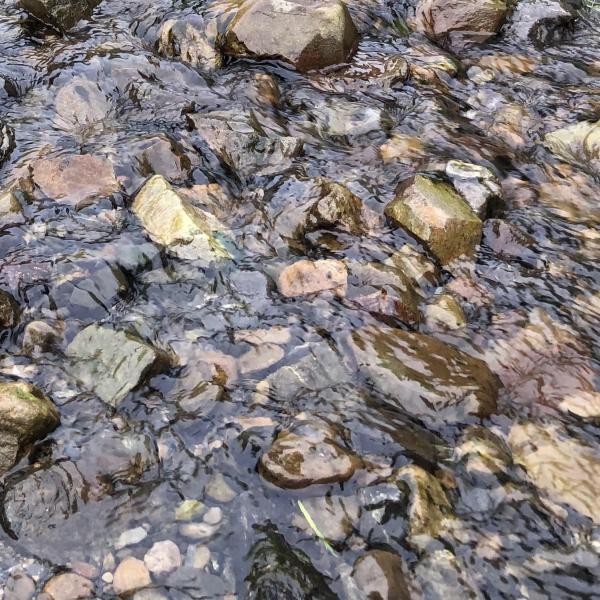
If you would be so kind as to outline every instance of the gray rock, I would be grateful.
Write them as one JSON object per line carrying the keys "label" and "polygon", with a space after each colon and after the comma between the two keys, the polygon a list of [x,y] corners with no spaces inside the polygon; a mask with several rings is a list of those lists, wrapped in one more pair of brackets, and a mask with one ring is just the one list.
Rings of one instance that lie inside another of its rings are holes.
{"label": "gray rock", "polygon": [[497,178],[491,170],[481,166],[451,159],[446,166],[446,173],[451,180],[455,188],[464,198],[475,213],[482,219],[489,217],[504,206],[501,186]]}
{"label": "gray rock", "polygon": [[275,135],[271,132],[267,133],[254,122],[249,114],[237,112],[220,112],[189,114],[188,119],[193,128],[199,132],[210,149],[221,161],[243,178],[258,175],[269,175],[287,170],[292,165],[292,159],[301,153],[304,144],[300,139],[288,136]]}
{"label": "gray rock", "polygon": [[454,555],[447,550],[437,550],[431,554],[424,557],[417,565],[415,569],[416,579],[421,588],[423,596],[429,600],[446,600],[450,598],[484,598],[471,583],[463,568]]}
{"label": "gray rock", "polygon": [[58,412],[53,403],[38,389],[27,383],[18,381],[0,382],[0,475],[13,467],[20,455],[29,445],[44,437],[58,427],[60,420]]}
{"label": "gray rock", "polygon": [[4,121],[0,119],[0,166],[7,161],[15,147],[15,140],[13,131]]}
{"label": "gray rock", "polygon": [[148,535],[146,530],[142,527],[138,527],[131,529],[127,530],[122,533],[115,544],[115,549],[118,550],[128,546],[137,544],[145,539]]}
{"label": "gray rock", "polygon": [[136,157],[137,169],[142,177],[146,178],[152,175],[161,175],[172,183],[185,182],[190,175],[191,169],[191,162],[182,149],[171,139],[165,135],[158,135],[147,138],[135,145],[139,148],[139,153]]}
{"label": "gray rock", "polygon": [[170,58],[177,58],[204,71],[212,71],[222,67],[223,58],[220,48],[220,42],[216,19],[206,20],[201,15],[193,14],[169,19],[162,24],[159,32],[158,47],[158,52]]}
{"label": "gray rock", "polygon": [[91,325],[78,333],[66,350],[67,356],[73,359],[72,374],[88,388],[94,392],[105,402],[114,406],[118,405],[128,393],[140,383],[146,373],[157,361],[159,357],[155,349],[133,334],[95,325]]}
{"label": "gray rock", "polygon": [[386,215],[393,221],[424,242],[443,265],[463,255],[472,255],[481,238],[482,230],[482,222],[467,203],[450,185],[422,175],[418,175],[398,187],[395,199],[385,209]]}
{"label": "gray rock", "polygon": [[207,267],[210,263],[231,259],[234,245],[230,232],[212,215],[190,204],[170,186],[164,177],[156,175],[149,179],[137,195],[132,206],[132,211],[138,218],[152,240],[165,247],[171,253],[180,258],[197,260]]}
{"label": "gray rock", "polygon": [[62,31],[67,31],[76,25],[80,20],[89,18],[97,5],[100,4],[101,0],[19,0],[19,6],[37,19]]}
{"label": "gray rock", "polygon": [[4,588],[4,600],[31,600],[34,596],[36,588],[35,581],[24,573],[15,573],[9,577]]}
{"label": "gray rock", "polygon": [[57,91],[55,102],[55,106],[58,117],[58,125],[63,129],[70,132],[75,128],[81,128],[85,129],[100,123],[110,115],[112,106],[107,97],[96,83],[83,77],[74,77]]}
{"label": "gray rock", "polygon": [[456,423],[464,421],[469,415],[488,416],[495,411],[500,382],[483,361],[472,357],[455,348],[427,335],[406,332],[396,329],[369,326],[355,331],[349,335],[350,346],[358,369],[374,389],[399,408],[432,424]]}
{"label": "gray rock", "polygon": [[506,30],[509,37],[521,41],[533,41],[537,46],[541,47],[562,41],[572,28],[575,21],[575,16],[566,3],[560,0],[521,0],[516,6]]}
{"label": "gray rock", "polygon": [[264,59],[277,58],[291,64],[299,71],[308,71],[347,62],[355,52],[358,45],[358,32],[344,3],[338,0],[249,0],[242,7],[228,29],[225,38],[225,52],[231,56]]}

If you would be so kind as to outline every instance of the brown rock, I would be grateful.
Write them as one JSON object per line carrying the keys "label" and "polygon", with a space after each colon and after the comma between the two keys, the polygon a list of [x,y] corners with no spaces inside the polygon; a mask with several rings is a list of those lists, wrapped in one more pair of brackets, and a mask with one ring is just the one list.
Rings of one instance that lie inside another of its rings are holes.
{"label": "brown rock", "polygon": [[82,576],[75,573],[64,573],[50,579],[46,584],[43,591],[55,600],[78,600],[92,597],[94,594],[94,590],[92,582]]}
{"label": "brown rock", "polygon": [[453,0],[449,2],[445,0],[420,0],[416,12],[416,29],[426,34],[433,39],[439,41],[445,41],[459,34],[475,35],[478,41],[483,41],[497,33],[505,20],[508,8],[505,0]]}
{"label": "brown rock", "polygon": [[248,0],[244,4],[228,29],[225,39],[225,53],[238,57],[248,56],[260,59],[276,58],[292,64],[297,70],[304,72],[346,62],[354,53],[358,45],[358,32],[344,3],[338,0]]}
{"label": "brown rock", "polygon": [[348,480],[361,465],[361,460],[332,440],[327,433],[317,431],[307,435],[300,435],[290,432],[284,432],[279,435],[268,452],[263,455],[259,464],[259,471],[263,477],[279,487],[293,489],[302,488],[315,484],[342,482]]}
{"label": "brown rock", "polygon": [[411,596],[403,574],[403,562],[401,558],[393,553],[381,550],[371,550],[356,560],[352,575],[361,591],[365,594],[365,597],[381,600],[410,600]]}
{"label": "brown rock", "polygon": [[146,587],[151,584],[151,580],[149,572],[143,561],[130,556],[124,559],[119,565],[114,573],[113,586],[115,592],[119,595],[124,595],[129,594]]}
{"label": "brown rock", "polygon": [[285,268],[281,273],[278,279],[278,287],[281,294],[287,297],[295,297],[323,292],[330,292],[340,297],[344,297],[347,289],[347,268],[341,261],[327,259],[314,261],[308,260],[301,260]]}
{"label": "brown rock", "polygon": [[96,199],[110,196],[119,191],[119,185],[116,179],[112,165],[107,160],[88,154],[81,155],[70,155],[62,157],[42,159],[33,164],[33,181],[45,197],[70,204],[79,208],[87,205]]}

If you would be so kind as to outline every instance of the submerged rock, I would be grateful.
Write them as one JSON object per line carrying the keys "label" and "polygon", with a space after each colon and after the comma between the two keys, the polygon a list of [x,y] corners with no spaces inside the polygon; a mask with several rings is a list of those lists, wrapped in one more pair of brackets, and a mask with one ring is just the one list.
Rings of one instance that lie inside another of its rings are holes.
{"label": "submerged rock", "polygon": [[233,258],[227,247],[233,248],[233,242],[226,238],[231,235],[220,222],[210,214],[192,205],[173,189],[163,176],[157,175],[149,179],[137,195],[132,206],[132,210],[154,242],[166,247],[168,251],[178,257],[201,261],[204,265]]}
{"label": "submerged rock", "polygon": [[58,117],[58,125],[63,129],[71,133],[74,128],[86,129],[102,122],[110,114],[112,107],[107,97],[96,82],[82,77],[74,77],[61,87],[56,94],[55,106]]}
{"label": "submerged rock", "polygon": [[0,330],[9,329],[17,325],[21,312],[19,305],[13,296],[4,290],[0,290]]}
{"label": "submerged rock", "polygon": [[531,41],[539,47],[561,42],[571,29],[575,21],[575,15],[562,0],[522,0],[516,4],[516,8],[511,17],[507,30],[508,37],[521,41]]}
{"label": "submerged rock", "polygon": [[78,333],[65,352],[73,361],[72,374],[105,402],[115,406],[134,388],[140,383],[146,373],[158,360],[158,353],[151,345],[132,334],[96,325],[91,325]]}
{"label": "submerged rock", "polygon": [[360,589],[364,594],[366,598],[376,598],[380,600],[410,600],[411,595],[403,573],[404,568],[402,559],[398,555],[382,550],[371,550],[357,559],[353,567],[352,575]]}
{"label": "submerged rock", "polygon": [[473,585],[464,568],[454,555],[449,550],[437,550],[425,556],[415,567],[415,573],[416,579],[422,591],[423,597],[429,600],[443,600],[451,598],[480,598],[477,587]]}
{"label": "submerged rock", "polygon": [[214,71],[222,66],[223,58],[219,47],[220,43],[216,19],[206,20],[200,15],[193,14],[167,20],[162,24],[159,32],[158,47],[158,52],[170,58],[178,58],[191,65],[206,71]]}
{"label": "submerged rock", "polygon": [[0,227],[8,227],[20,224],[22,224],[25,220],[22,207],[15,193],[11,191],[0,193]]}
{"label": "submerged rock", "polygon": [[426,34],[434,40],[443,42],[452,41],[462,35],[473,37],[478,41],[483,41],[495,35],[500,29],[507,15],[508,6],[505,0],[455,0],[451,2],[444,0],[419,0],[416,10],[416,29]]}
{"label": "submerged rock", "polygon": [[43,321],[32,321],[25,327],[22,344],[23,353],[30,356],[35,356],[51,350],[61,342],[64,327],[52,325]]}
{"label": "submerged rock", "polygon": [[286,170],[292,165],[292,159],[301,153],[304,144],[299,138],[281,135],[275,135],[271,132],[267,133],[253,119],[250,114],[232,112],[189,113],[188,120],[194,129],[198,131],[215,156],[242,178],[258,175],[266,175],[278,173]]}
{"label": "submerged rock", "polygon": [[27,12],[37,19],[62,31],[67,31],[76,25],[80,20],[89,18],[95,8],[103,0],[19,0],[19,6]]}
{"label": "submerged rock", "polygon": [[477,165],[456,160],[450,160],[446,166],[446,173],[451,180],[455,188],[463,197],[472,209],[481,219],[485,219],[497,212],[503,205],[502,189],[498,179],[490,169]]}
{"label": "submerged rock", "polygon": [[130,556],[122,560],[114,573],[113,586],[115,593],[119,595],[129,595],[136,591],[144,588],[150,586],[151,580],[148,570],[144,563],[140,560]]}
{"label": "submerged rock", "polygon": [[449,185],[422,175],[417,175],[411,180],[400,186],[396,193],[396,197],[385,209],[386,215],[396,223],[424,242],[443,265],[464,254],[471,255],[480,241],[482,232],[482,223],[462,197]]}
{"label": "submerged rock", "polygon": [[[304,505],[314,522],[325,538],[331,542],[343,542],[351,535],[358,522],[360,514],[360,507],[354,497],[328,495],[321,497],[311,498],[304,501]],[[294,522],[299,524],[302,529],[311,534],[314,533],[304,517],[299,518]]]}
{"label": "submerged rock", "polygon": [[251,565],[250,572],[246,578],[247,600],[271,600],[282,598],[297,600],[334,600],[338,597],[331,591],[324,576],[315,569],[307,555],[289,545],[283,536],[276,531],[268,530],[262,538],[254,544],[249,554],[248,559]]}
{"label": "submerged rock", "polygon": [[148,177],[152,175],[161,175],[172,183],[183,182],[189,177],[191,169],[191,162],[180,147],[171,139],[165,135],[158,135],[142,140],[139,144],[140,151],[136,159],[138,172],[144,177]]}
{"label": "submerged rock", "polygon": [[340,297],[345,296],[347,288],[347,268],[341,261],[327,259],[318,261],[301,260],[285,268],[279,276],[277,283],[280,293],[289,298],[325,292],[329,292]]}
{"label": "submerged rock", "polygon": [[355,52],[358,45],[358,32],[344,3],[338,0],[247,0],[229,27],[225,37],[225,53],[235,57],[250,57],[260,59],[279,59],[290,64],[298,70],[304,72],[347,62]]}
{"label": "submerged rock", "polygon": [[600,524],[600,505],[598,501],[598,490],[600,490],[600,456],[596,449],[570,436],[567,431],[556,426],[531,423],[515,424],[510,430],[509,441],[515,462],[524,467],[531,482],[548,496],[552,501],[566,504],[579,513],[591,519],[596,524]]}
{"label": "submerged rock", "polygon": [[54,577],[48,581],[44,587],[44,592],[50,596],[54,600],[81,600],[94,597],[94,586],[90,580],[76,573],[64,573]]}
{"label": "submerged rock", "polygon": [[466,318],[463,309],[454,297],[448,294],[440,294],[430,303],[425,310],[427,324],[430,326],[440,325],[449,329],[458,329],[466,325]]}
{"label": "submerged rock", "polygon": [[280,433],[269,450],[260,458],[259,471],[263,477],[278,487],[292,489],[303,488],[314,484],[335,483],[346,481],[362,466],[362,460],[334,441],[334,433],[319,427],[305,427],[298,433],[287,431]]}
{"label": "submerged rock", "polygon": [[14,134],[13,130],[0,118],[0,167],[9,158],[11,154],[15,147],[15,143]]}
{"label": "submerged rock", "polygon": [[85,206],[94,200],[105,197],[109,197],[118,192],[120,188],[111,163],[102,158],[87,154],[81,155],[68,155],[63,157],[42,159],[33,164],[32,178],[34,183],[41,192],[43,196],[58,201],[68,203],[78,208]]}
{"label": "submerged rock", "polygon": [[144,562],[149,571],[155,575],[162,576],[173,571],[182,566],[182,558],[178,547],[172,540],[164,540],[166,541],[156,542],[144,556]]}
{"label": "submerged rock", "polygon": [[57,428],[60,422],[58,411],[54,405],[40,390],[25,382],[12,381],[0,383],[0,475],[14,466],[23,451],[31,444],[44,437]]}
{"label": "submerged rock", "polygon": [[547,134],[544,139],[545,146],[554,154],[565,161],[577,165],[584,165],[589,166],[596,171],[600,171],[600,121],[593,122],[584,121],[568,126]]}
{"label": "submerged rock", "polygon": [[495,410],[500,382],[483,361],[472,357],[461,351],[430,336],[390,328],[369,326],[355,331],[348,337],[360,373],[364,375],[375,390],[384,395],[387,400],[399,408],[430,423],[437,424],[462,422],[471,415],[482,417],[492,414]]}

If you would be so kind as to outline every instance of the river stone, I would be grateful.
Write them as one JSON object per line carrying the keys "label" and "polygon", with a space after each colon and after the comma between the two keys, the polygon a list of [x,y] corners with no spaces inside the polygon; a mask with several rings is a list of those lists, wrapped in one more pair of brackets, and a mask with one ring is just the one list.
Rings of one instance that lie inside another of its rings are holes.
{"label": "river stone", "polygon": [[399,408],[432,424],[460,423],[472,416],[486,417],[495,412],[500,382],[483,361],[472,357],[461,351],[430,336],[384,327],[367,326],[350,333],[349,340],[358,369],[374,389],[385,396],[388,401]]}
{"label": "river stone", "polygon": [[144,556],[144,562],[149,571],[155,575],[160,576],[166,575],[178,568],[182,565],[182,558],[178,546],[173,542],[169,540],[156,542]]}
{"label": "river stone", "polygon": [[37,19],[62,31],[66,31],[72,28],[82,19],[88,19],[91,15],[95,7],[100,4],[101,0],[19,0],[19,6],[27,12]]}
{"label": "river stone", "polygon": [[280,433],[269,450],[261,458],[259,465],[259,472],[266,479],[280,488],[295,489],[307,487],[314,484],[335,483],[347,481],[362,464],[361,460],[344,448],[338,445],[326,432],[315,430],[310,433],[301,435],[288,431]]}
{"label": "river stone", "polygon": [[338,0],[246,0],[242,7],[228,29],[225,38],[225,53],[235,57],[251,57],[257,59],[267,59],[276,58],[288,63],[298,70],[304,72],[347,62],[357,49],[359,39],[357,30],[344,3]]}
{"label": "river stone", "polygon": [[178,58],[191,65],[206,71],[212,71],[222,67],[223,59],[219,45],[219,36],[216,20],[212,19],[207,21],[201,15],[191,14],[183,17],[168,19],[162,24],[159,32],[158,47],[159,53],[170,58]]}
{"label": "river stone", "polygon": [[0,382],[0,475],[12,468],[26,447],[38,440],[43,438],[59,426],[60,422],[59,414],[53,403],[38,389],[27,383],[18,381]]}
{"label": "river stone", "polygon": [[584,121],[568,126],[547,134],[544,139],[545,146],[553,153],[564,161],[577,165],[582,164],[591,166],[596,170],[600,171],[600,121],[593,122]]}
{"label": "river stone", "polygon": [[357,559],[353,567],[352,575],[360,589],[364,594],[366,598],[376,598],[380,600],[410,600],[411,595],[403,574],[403,561],[398,555],[382,550],[371,550]]}
{"label": "river stone", "polygon": [[315,261],[307,260],[301,260],[287,267],[280,273],[277,283],[279,291],[283,296],[290,298],[325,292],[329,292],[340,297],[344,297],[347,290],[347,269],[343,262],[329,259]]}
{"label": "river stone", "polygon": [[555,425],[546,425],[530,422],[514,425],[510,430],[509,441],[515,462],[524,467],[531,482],[553,501],[566,504],[579,513],[590,518],[596,525],[600,524],[600,504],[597,499],[600,488],[600,455],[596,449],[570,436],[567,431]]}
{"label": "river stone", "polygon": [[140,589],[147,587],[151,584],[151,580],[149,572],[144,563],[140,560],[130,556],[125,558],[118,566],[114,574],[113,587],[116,594],[121,595],[128,595]]}
{"label": "river stone", "polygon": [[296,137],[267,133],[255,123],[255,119],[250,113],[235,111],[215,111],[208,113],[187,114],[188,121],[194,129],[198,131],[214,155],[243,179],[260,175],[270,175],[286,171],[292,164],[292,160],[301,153],[303,146],[302,140]]}
{"label": "river stone", "polygon": [[58,90],[56,95],[55,106],[58,117],[58,125],[70,132],[77,127],[86,129],[106,119],[112,108],[108,98],[100,88],[96,82],[80,77],[74,77]]}
{"label": "river stone", "polygon": [[45,197],[72,205],[79,208],[84,206],[99,198],[109,197],[118,192],[120,188],[111,163],[105,159],[87,154],[81,155],[68,155],[63,157],[42,159],[33,163],[33,182]]}
{"label": "river stone", "polygon": [[15,142],[14,133],[12,129],[0,118],[0,167],[9,158],[11,154],[15,147]]}
{"label": "river stone", "polygon": [[[326,539],[332,542],[343,542],[351,535],[358,524],[360,513],[360,508],[354,496],[347,497],[328,495],[304,500],[304,505],[316,525]],[[308,533],[312,533],[312,529],[303,516],[298,516],[297,524]]]}
{"label": "river stone", "polygon": [[127,394],[141,382],[146,372],[157,362],[158,356],[157,351],[149,344],[132,334],[96,325],[91,325],[78,333],[66,350],[66,354],[74,361],[72,369],[73,375],[108,404],[115,406],[119,404]]}
{"label": "river stone", "polygon": [[436,550],[430,554],[429,553],[418,563],[414,569],[415,576],[424,598],[428,600],[465,599],[478,599],[483,597],[479,592],[477,586],[472,584],[468,575],[455,556],[449,550]]}
{"label": "river stone", "polygon": [[35,596],[36,586],[34,580],[25,573],[16,572],[11,574],[8,578],[4,590],[4,595],[3,600],[31,600]]}
{"label": "river stone", "polygon": [[225,239],[229,234],[221,223],[210,214],[190,204],[172,188],[164,177],[157,175],[150,178],[138,193],[132,206],[133,211],[153,241],[167,248],[169,252],[180,258],[199,260],[205,267],[213,262],[233,258],[226,246],[233,247],[233,241]]}
{"label": "river stone", "polygon": [[8,227],[21,224],[25,221],[22,207],[15,193],[11,191],[7,191],[5,192],[0,192],[0,227]]}
{"label": "river stone", "polygon": [[50,579],[44,587],[44,592],[50,596],[54,600],[79,600],[94,597],[94,586],[90,580],[76,573],[64,573]]}
{"label": "river stone", "polygon": [[508,11],[508,6],[505,0],[454,0],[450,3],[445,0],[419,0],[416,9],[415,28],[435,40],[445,42],[461,34],[475,35],[477,40],[482,41],[494,35],[500,30]]}
{"label": "river stone", "polygon": [[482,236],[482,223],[462,197],[449,185],[422,175],[417,175],[411,180],[401,185],[397,191],[396,197],[385,209],[386,215],[393,221],[424,242],[443,265],[465,254],[472,255]]}
{"label": "river stone", "polygon": [[13,296],[4,290],[0,290],[0,330],[12,328],[18,323],[21,311],[19,305]]}
{"label": "river stone", "polygon": [[425,310],[426,321],[429,327],[440,325],[451,330],[460,329],[466,325],[466,317],[462,308],[456,299],[452,296],[448,294],[442,294],[435,297]]}
{"label": "river stone", "polygon": [[191,169],[191,162],[184,152],[175,142],[165,135],[158,135],[144,139],[136,145],[140,148],[140,152],[136,159],[138,172],[145,178],[152,175],[162,175],[171,183],[183,182],[189,177]]}
{"label": "river stone", "polygon": [[437,537],[442,530],[445,520],[450,517],[452,508],[440,483],[435,477],[417,465],[412,464],[398,470],[395,474],[394,478],[396,482],[401,482],[410,489],[410,500],[408,514],[410,526],[410,536],[413,541],[422,536]]}
{"label": "river stone", "polygon": [[248,600],[273,600],[277,599],[296,600],[334,600],[339,597],[331,591],[324,576],[315,569],[308,556],[301,551],[290,546],[282,535],[276,531],[268,529],[260,539],[252,547],[248,557],[251,566],[250,571],[245,580],[247,588],[246,593],[243,597]]}
{"label": "river stone", "polygon": [[565,3],[560,0],[521,0],[516,6],[509,23],[506,32],[509,38],[524,42],[530,40],[539,47],[541,47],[562,41],[575,22],[575,14],[568,9]]}
{"label": "river stone", "polygon": [[502,189],[497,178],[491,170],[483,166],[456,160],[450,160],[446,166],[446,174],[451,180],[455,189],[459,192],[473,210],[482,220],[495,213],[503,206]]}

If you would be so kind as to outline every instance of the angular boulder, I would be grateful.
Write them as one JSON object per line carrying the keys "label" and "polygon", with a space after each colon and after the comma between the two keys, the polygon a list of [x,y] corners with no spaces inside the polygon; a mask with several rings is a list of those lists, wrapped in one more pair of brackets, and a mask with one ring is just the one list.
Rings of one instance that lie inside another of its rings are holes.
{"label": "angular boulder", "polygon": [[0,383],[0,475],[12,468],[28,445],[44,437],[55,429],[60,423],[59,413],[54,405],[40,390],[25,382],[10,381]]}
{"label": "angular boulder", "polygon": [[474,36],[478,41],[482,41],[496,34],[504,23],[508,10],[508,6],[506,0],[454,0],[450,3],[446,0],[419,0],[416,10],[415,28],[436,41],[446,42],[465,34],[470,37]]}
{"label": "angular boulder", "polygon": [[168,19],[161,26],[157,44],[159,53],[170,58],[175,58],[206,71],[212,71],[222,67],[223,59],[219,45],[220,41],[216,20],[207,21],[201,15],[191,14],[183,17]]}
{"label": "angular boulder", "polygon": [[451,180],[454,187],[463,197],[472,209],[481,219],[485,219],[498,211],[504,205],[501,185],[497,178],[491,170],[482,166],[451,159],[446,166],[446,174]]}
{"label": "angular boulder", "polygon": [[389,402],[408,413],[434,425],[463,422],[471,416],[487,417],[495,411],[500,382],[483,361],[472,357],[461,351],[430,336],[390,328],[369,326],[350,333],[348,341],[358,369],[370,385]]}
{"label": "angular boulder", "polygon": [[35,18],[46,24],[56,28],[62,31],[67,31],[76,25],[80,20],[89,18],[95,8],[103,0],[19,0],[19,6]]}
{"label": "angular boulder", "polygon": [[450,185],[419,174],[397,189],[396,197],[385,209],[386,216],[422,241],[443,265],[463,255],[472,255],[482,236],[482,222],[463,198]]}
{"label": "angular boulder", "polygon": [[358,558],[354,564],[352,575],[359,588],[364,594],[366,598],[377,598],[381,600],[411,600],[411,595],[403,573],[404,567],[401,557],[388,551],[380,550],[371,550]]}
{"label": "angular boulder", "polygon": [[506,30],[509,37],[520,41],[532,41],[536,46],[541,47],[560,42],[569,32],[572,28],[576,18],[575,14],[566,3],[561,0],[521,0],[517,5]]}
{"label": "angular boulder", "polygon": [[76,378],[108,404],[115,406],[133,389],[141,382],[145,374],[158,360],[158,352],[149,344],[132,334],[96,325],[90,325],[76,335],[66,351],[67,356],[73,359],[72,373]]}
{"label": "angular boulder", "polygon": [[270,175],[287,170],[292,165],[292,159],[301,153],[304,143],[298,138],[265,132],[255,121],[249,113],[234,111],[215,111],[208,113],[188,114],[188,121],[193,128],[198,131],[214,155],[241,178],[245,178],[260,175]]}
{"label": "angular boulder", "polygon": [[230,234],[218,220],[210,214],[193,206],[174,190],[163,176],[157,175],[150,178],[138,193],[132,206],[133,211],[152,240],[166,248],[168,252],[180,258],[198,260],[204,265],[232,258],[231,250],[235,249]]}
{"label": "angular boulder", "polygon": [[15,193],[11,191],[4,192],[0,192],[0,227],[7,227],[17,225],[23,223],[25,220],[22,207]]}
{"label": "angular boulder", "polygon": [[299,71],[304,72],[347,62],[357,49],[359,38],[357,30],[344,3],[339,0],[247,0],[229,27],[225,37],[225,53],[235,57],[250,57],[258,59],[279,59],[290,64]]}
{"label": "angular boulder", "polygon": [[69,155],[61,157],[41,159],[33,164],[33,181],[44,197],[69,204],[79,208],[86,206],[96,199],[109,197],[118,192],[120,188],[111,163],[105,159],[88,154],[81,155]]}

